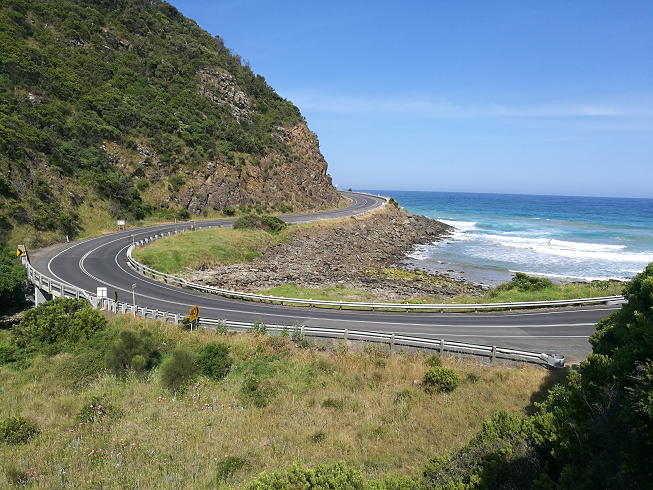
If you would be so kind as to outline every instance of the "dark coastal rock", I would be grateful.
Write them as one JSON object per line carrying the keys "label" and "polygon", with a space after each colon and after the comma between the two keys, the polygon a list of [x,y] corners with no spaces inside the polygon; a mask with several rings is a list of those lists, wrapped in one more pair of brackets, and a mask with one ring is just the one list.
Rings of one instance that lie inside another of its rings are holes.
{"label": "dark coastal rock", "polygon": [[406,253],[413,251],[416,245],[434,243],[451,234],[453,228],[447,224],[421,216],[409,216],[402,210],[387,206],[381,211],[359,218],[342,220],[336,223],[317,224],[313,226],[297,228],[287,243],[273,245],[264,250],[259,250],[263,254],[251,263],[214,268],[208,271],[196,271],[188,278],[193,282],[229,289],[252,292],[265,290],[289,283],[308,288],[325,288],[337,286],[366,292],[379,300],[405,300],[425,296],[435,296],[443,300],[462,294],[481,295],[482,287],[463,281],[453,280],[444,275],[401,269]]}

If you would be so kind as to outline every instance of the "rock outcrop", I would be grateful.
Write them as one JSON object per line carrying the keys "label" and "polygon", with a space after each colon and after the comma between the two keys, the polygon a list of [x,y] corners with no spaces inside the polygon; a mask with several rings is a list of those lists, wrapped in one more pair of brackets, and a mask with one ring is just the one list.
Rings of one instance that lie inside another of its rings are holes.
{"label": "rock outcrop", "polygon": [[402,264],[406,253],[412,251],[417,244],[434,243],[449,235],[454,228],[441,222],[421,216],[412,216],[401,210],[389,205],[374,213],[360,218],[341,220],[335,223],[316,224],[308,227],[297,227],[288,242],[271,246],[261,251],[262,255],[249,264],[242,264],[222,267],[192,273],[189,278],[193,282],[241,291],[256,292],[290,283],[309,288],[326,288],[336,286],[354,289],[368,293],[377,300],[400,301],[425,296],[435,296],[444,300],[462,294],[480,295],[483,291],[481,287],[464,281],[453,280],[444,275],[437,275],[403,269]]}

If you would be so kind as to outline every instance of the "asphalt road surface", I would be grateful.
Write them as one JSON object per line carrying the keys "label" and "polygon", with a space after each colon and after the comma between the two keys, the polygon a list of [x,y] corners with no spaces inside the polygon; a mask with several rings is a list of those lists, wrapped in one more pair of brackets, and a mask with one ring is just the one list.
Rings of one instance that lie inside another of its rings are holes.
{"label": "asphalt road surface", "polygon": [[[189,223],[159,225],[123,231],[82,241],[59,245],[31,253],[31,263],[40,272],[61,281],[89,291],[95,291],[98,286],[107,286],[109,298],[117,291],[120,301],[131,302],[132,284],[136,284],[136,301],[139,306],[178,313],[187,313],[192,306],[199,305],[201,317],[249,322],[259,317],[264,323],[292,325],[296,321],[307,326],[341,328],[416,336],[555,354],[564,354],[568,362],[583,359],[592,350],[587,338],[595,331],[596,322],[619,308],[610,306],[517,311],[497,313],[458,313],[380,312],[324,309],[263,304],[199,293],[156,281],[138,274],[127,266],[126,250],[132,242],[164,232],[188,229]],[[383,199],[371,195],[342,192],[354,201],[350,207],[333,211],[283,216],[284,222],[295,223],[346,217],[364,212],[383,204]],[[215,226],[231,226],[234,220],[198,221],[196,227]]]}

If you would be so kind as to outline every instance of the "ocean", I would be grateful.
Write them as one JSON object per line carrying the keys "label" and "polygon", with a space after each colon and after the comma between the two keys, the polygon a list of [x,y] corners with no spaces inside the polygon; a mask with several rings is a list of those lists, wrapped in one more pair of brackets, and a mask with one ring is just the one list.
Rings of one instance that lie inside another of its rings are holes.
{"label": "ocean", "polygon": [[653,199],[550,196],[498,194],[373,190],[368,192],[392,197],[409,212],[440,220],[457,228],[450,237],[434,244],[419,246],[407,259],[407,263],[425,270],[443,272],[481,284],[492,285],[509,280],[517,272],[548,278],[556,282],[607,280],[627,280],[643,270],[653,259]]}

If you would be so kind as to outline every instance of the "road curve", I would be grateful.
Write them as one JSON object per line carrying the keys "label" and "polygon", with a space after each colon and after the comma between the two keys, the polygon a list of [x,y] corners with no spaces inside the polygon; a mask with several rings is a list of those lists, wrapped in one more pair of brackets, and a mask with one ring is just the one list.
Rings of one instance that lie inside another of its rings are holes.
{"label": "road curve", "polygon": [[[296,321],[308,326],[341,328],[393,333],[504,347],[536,352],[561,353],[569,360],[583,359],[592,350],[587,338],[594,332],[597,321],[619,308],[609,306],[495,313],[457,313],[379,312],[309,308],[253,303],[205,294],[162,283],[140,275],[127,266],[126,251],[132,240],[139,240],[159,233],[189,228],[187,223],[159,225],[129,230],[54,247],[33,255],[31,263],[39,272],[64,282],[92,292],[99,286],[107,286],[110,298],[116,290],[121,301],[131,302],[132,284],[136,284],[136,301],[139,306],[184,314],[193,306],[199,305],[201,316],[248,322],[258,317],[266,323],[291,325]],[[382,198],[365,194],[341,192],[353,201],[352,205],[341,210],[283,216],[285,222],[298,223],[358,215],[385,203]],[[197,222],[197,226],[230,226],[234,219]]]}

